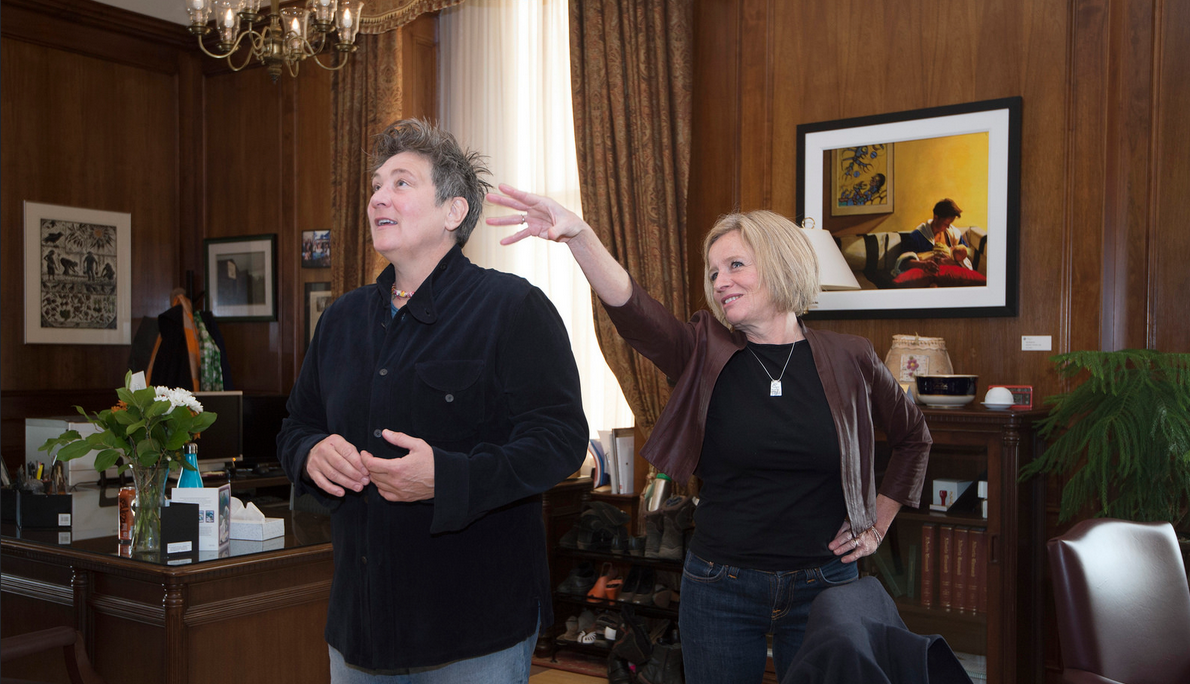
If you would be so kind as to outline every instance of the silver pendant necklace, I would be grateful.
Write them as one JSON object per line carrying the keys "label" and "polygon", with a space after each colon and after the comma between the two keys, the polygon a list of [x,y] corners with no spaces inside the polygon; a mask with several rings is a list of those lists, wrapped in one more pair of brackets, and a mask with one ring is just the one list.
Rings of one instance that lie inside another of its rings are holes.
{"label": "silver pendant necklace", "polygon": [[749,346],[748,349],[756,359],[766,374],[770,379],[770,397],[778,397],[782,396],[782,379],[785,371],[792,356],[793,349],[796,345],[796,342],[791,345],[790,352],[779,376],[774,379],[768,371],[763,362]]}

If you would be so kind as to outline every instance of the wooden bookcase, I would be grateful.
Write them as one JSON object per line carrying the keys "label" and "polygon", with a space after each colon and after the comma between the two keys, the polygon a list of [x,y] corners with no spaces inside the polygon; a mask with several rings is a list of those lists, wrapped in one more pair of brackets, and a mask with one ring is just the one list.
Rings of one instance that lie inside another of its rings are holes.
{"label": "wooden bookcase", "polygon": [[[986,682],[997,684],[1042,681],[1041,589],[1044,536],[1044,484],[1041,478],[1018,483],[1019,467],[1031,460],[1039,446],[1032,426],[1046,411],[994,411],[980,408],[924,410],[934,441],[919,509],[903,508],[886,538],[884,569],[873,558],[864,559],[863,570],[880,578],[895,596],[901,615],[910,630],[920,634],[941,634],[955,651],[986,657]],[[942,525],[982,532],[986,559],[982,592],[987,611],[959,610],[956,600],[948,610],[940,604],[939,554],[935,553],[932,607],[921,605],[922,527],[932,522],[940,532]],[[988,515],[984,520],[977,498],[972,505],[944,513],[930,511],[933,479],[987,480]],[[883,441],[878,447],[878,470],[882,468],[888,449]],[[890,582],[886,575],[890,567],[895,578]],[[908,572],[912,555],[915,572]]]}

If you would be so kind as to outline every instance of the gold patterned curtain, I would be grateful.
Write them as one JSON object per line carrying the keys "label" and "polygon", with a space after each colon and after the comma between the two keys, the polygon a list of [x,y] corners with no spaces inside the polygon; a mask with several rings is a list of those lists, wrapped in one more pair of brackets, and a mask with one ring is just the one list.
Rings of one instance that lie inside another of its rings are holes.
{"label": "gold patterned curtain", "polygon": [[[689,315],[686,282],[686,207],[690,154],[692,63],[692,0],[570,0],[570,47],[575,130],[584,217],[617,259],[648,292],[684,321]],[[633,352],[616,333],[601,305],[595,303],[595,327],[601,348],[641,428],[647,437],[667,400],[671,391],[663,375],[647,360]]]}
{"label": "gold patterned curtain", "polygon": [[387,263],[373,250],[366,215],[366,203],[369,196],[368,155],[373,137],[394,121],[402,118],[404,108],[402,48],[406,36],[403,27],[422,14],[459,4],[464,0],[368,0],[357,40],[358,48],[345,68],[334,73],[332,83],[332,207],[333,221],[331,259],[332,294],[336,297],[355,288],[371,283]]}

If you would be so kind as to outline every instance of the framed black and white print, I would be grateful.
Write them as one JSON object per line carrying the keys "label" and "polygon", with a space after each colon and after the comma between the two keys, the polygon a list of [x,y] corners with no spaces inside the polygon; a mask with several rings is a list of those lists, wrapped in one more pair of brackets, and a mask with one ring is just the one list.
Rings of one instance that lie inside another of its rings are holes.
{"label": "framed black and white print", "polygon": [[331,284],[327,282],[307,282],[304,287],[306,320],[305,331],[305,345],[307,349],[311,341],[321,314],[333,300],[331,293]]}
{"label": "framed black and white print", "polygon": [[209,310],[221,321],[273,321],[277,319],[276,282],[276,234],[269,234],[226,238],[212,238],[204,240],[206,288]]}
{"label": "framed black and white print", "polygon": [[25,306],[25,344],[131,344],[131,214],[54,205],[25,201],[24,206]]}

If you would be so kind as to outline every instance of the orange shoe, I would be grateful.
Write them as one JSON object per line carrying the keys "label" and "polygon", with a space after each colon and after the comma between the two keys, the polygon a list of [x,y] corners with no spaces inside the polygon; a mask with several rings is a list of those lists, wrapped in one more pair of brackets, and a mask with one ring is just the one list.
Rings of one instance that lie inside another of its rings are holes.
{"label": "orange shoe", "polygon": [[607,593],[607,587],[609,582],[616,578],[615,572],[610,562],[605,562],[602,567],[601,572],[594,585],[587,593],[588,601],[593,602],[597,600],[603,600],[608,598]]}

